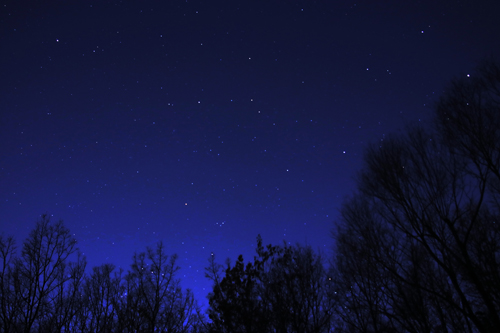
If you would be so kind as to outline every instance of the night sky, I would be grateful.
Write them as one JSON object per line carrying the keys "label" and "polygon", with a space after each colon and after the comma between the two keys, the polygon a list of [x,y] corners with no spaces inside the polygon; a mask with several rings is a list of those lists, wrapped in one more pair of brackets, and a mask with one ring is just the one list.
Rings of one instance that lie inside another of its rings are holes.
{"label": "night sky", "polygon": [[259,232],[266,243],[300,242],[331,256],[333,243],[330,234],[343,199],[355,190],[354,177],[362,165],[363,149],[390,133],[400,131],[407,122],[429,122],[434,102],[452,77],[471,72],[481,59],[500,55],[500,1],[239,1],[164,1],[36,1],[12,1],[0,7],[0,232],[14,236],[20,245],[43,213],[49,213],[54,221],[61,219],[74,234],[91,267],[109,262],[128,270],[134,251],[140,252],[162,240],[169,254],[178,253],[182,286],[193,289],[199,302],[204,305],[211,286],[203,270],[212,251],[220,264],[241,254],[252,261]]}

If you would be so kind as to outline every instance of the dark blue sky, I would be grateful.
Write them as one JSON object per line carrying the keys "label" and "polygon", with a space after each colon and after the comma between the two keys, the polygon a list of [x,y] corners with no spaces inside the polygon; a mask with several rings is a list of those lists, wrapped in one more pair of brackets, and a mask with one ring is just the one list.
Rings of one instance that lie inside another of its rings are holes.
{"label": "dark blue sky", "polygon": [[20,245],[43,212],[64,220],[77,239],[91,267],[109,262],[128,269],[134,251],[141,251],[163,239],[169,253],[178,253],[182,284],[194,290],[201,304],[211,285],[202,272],[212,251],[221,263],[242,253],[247,261],[253,258],[256,235],[261,233],[265,243],[302,242],[331,255],[332,240],[329,236],[343,198],[354,190],[353,178],[362,165],[362,149],[410,121],[429,120],[433,103],[451,77],[470,72],[482,58],[499,55],[500,5],[499,1],[184,1],[64,1],[10,2],[0,8],[0,225],[2,233],[15,236]]}

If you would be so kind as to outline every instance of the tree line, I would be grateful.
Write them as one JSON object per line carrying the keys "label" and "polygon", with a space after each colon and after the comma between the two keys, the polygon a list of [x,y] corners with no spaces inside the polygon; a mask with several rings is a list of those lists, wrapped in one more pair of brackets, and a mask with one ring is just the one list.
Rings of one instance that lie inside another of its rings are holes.
{"label": "tree line", "polygon": [[202,314],[191,291],[182,289],[177,275],[176,255],[167,255],[161,242],[153,249],[133,255],[131,268],[126,272],[109,264],[94,267],[89,275],[85,273],[86,261],[76,248],[76,241],[62,222],[53,223],[44,215],[24,242],[19,255],[13,237],[0,237],[0,332],[175,332],[236,333],[423,332],[497,332],[500,325],[500,68],[493,61],[479,65],[474,74],[452,80],[436,104],[432,127],[411,126],[402,134],[391,136],[369,146],[364,157],[364,165],[357,177],[357,191],[343,202],[340,217],[333,228],[334,256],[327,258],[310,247],[298,245],[264,245],[261,236],[257,237],[256,255],[249,263],[240,255],[233,264],[228,259],[224,265],[217,263],[214,254],[210,256],[204,273],[213,284],[207,311]]}
{"label": "tree line", "polygon": [[43,215],[23,244],[20,256],[16,256],[16,246],[13,238],[0,238],[0,258],[1,262],[0,285],[0,332],[185,332],[194,332],[198,324],[197,306],[191,291],[181,289],[180,282],[175,276],[177,270],[176,257],[165,254],[164,246],[160,241],[155,249],[148,248],[146,252],[134,254],[130,270],[126,274],[122,269],[118,270],[111,264],[104,264],[93,268],[91,274],[85,274],[86,261],[76,248],[76,241],[62,222],[52,223],[47,215]]}

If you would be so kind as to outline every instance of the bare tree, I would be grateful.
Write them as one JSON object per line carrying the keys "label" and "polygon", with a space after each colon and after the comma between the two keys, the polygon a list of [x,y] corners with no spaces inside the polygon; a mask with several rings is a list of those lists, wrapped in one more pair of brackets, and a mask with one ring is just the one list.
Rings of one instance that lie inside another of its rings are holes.
{"label": "bare tree", "polygon": [[79,310],[83,305],[79,297],[83,291],[82,288],[84,283],[86,263],[85,257],[78,252],[77,257],[75,262],[70,262],[66,265],[62,265],[62,269],[58,271],[56,286],[49,296],[49,303],[51,304],[52,310],[46,317],[41,325],[44,331],[58,332],[69,331],[72,326],[73,320]]}
{"label": "bare tree", "polygon": [[187,332],[196,319],[196,304],[193,294],[188,290],[183,292],[180,286],[180,281],[174,277],[179,268],[176,265],[177,255],[169,256],[165,254],[163,242],[159,242],[155,250],[148,248],[146,253],[135,254],[131,268],[125,279],[125,290],[127,302],[126,316],[137,331],[143,331],[152,332],[157,331],[180,332]]}
{"label": "bare tree", "polygon": [[14,331],[16,324],[19,320],[21,314],[20,311],[20,301],[16,296],[12,281],[13,265],[15,256],[16,248],[14,239],[11,237],[5,238],[0,235],[0,308],[0,317],[1,315],[0,331],[6,333]]}
{"label": "bare tree", "polygon": [[116,319],[116,309],[114,305],[115,300],[118,296],[119,290],[120,280],[113,277],[114,265],[110,264],[104,264],[94,268],[90,277],[86,279],[84,289],[84,301],[86,314],[86,330],[89,332],[113,332]]}
{"label": "bare tree", "polygon": [[70,279],[67,273],[68,269],[67,262],[68,257],[76,251],[76,241],[62,222],[52,223],[47,215],[43,215],[41,219],[24,243],[21,255],[16,261],[13,276],[13,283],[17,298],[20,302],[21,316],[18,329],[27,333],[34,328],[38,329],[54,309],[51,300],[63,284]]}
{"label": "bare tree", "polygon": [[269,319],[273,328],[271,331],[282,332],[292,332],[317,333],[330,331],[332,320],[334,300],[329,296],[329,290],[331,283],[327,275],[321,256],[317,254],[309,247],[304,247],[299,245],[291,246],[285,244],[283,247],[269,247],[265,250],[259,238],[257,251],[261,258],[267,258],[264,274],[260,274],[262,298],[266,304],[269,304],[269,310],[273,312]]}
{"label": "bare tree", "polygon": [[[166,256],[162,242],[158,243],[155,250],[148,248],[147,252],[134,255],[131,270],[125,276],[122,269],[116,271],[113,264],[104,264],[94,268],[90,277],[85,274],[86,261],[76,247],[76,242],[61,221],[52,224],[48,216],[44,215],[24,243],[21,257],[16,257],[14,239],[0,236],[0,332],[106,332],[173,332],[178,333],[203,332],[207,325],[190,289],[183,291],[175,274],[179,269],[176,265],[177,255]],[[73,262],[69,261],[70,257],[77,259]]]}
{"label": "bare tree", "polygon": [[500,228],[498,223],[500,215],[500,71],[497,66],[489,64],[481,66],[475,75],[454,81],[437,106],[436,133],[431,133],[421,128],[410,128],[406,134],[393,137],[369,148],[365,156],[365,165],[359,177],[359,192],[343,205],[342,218],[335,236],[337,246],[336,275],[343,306],[337,309],[350,329],[368,332],[404,331],[411,332],[494,332],[500,325]]}

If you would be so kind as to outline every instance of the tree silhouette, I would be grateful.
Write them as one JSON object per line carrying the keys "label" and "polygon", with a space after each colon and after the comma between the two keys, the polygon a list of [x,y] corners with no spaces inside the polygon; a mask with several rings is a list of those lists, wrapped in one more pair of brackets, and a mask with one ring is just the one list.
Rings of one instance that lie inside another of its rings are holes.
{"label": "tree silhouette", "polygon": [[369,148],[365,156],[365,166],[358,179],[358,193],[343,204],[341,221],[335,235],[337,249],[335,282],[339,291],[337,311],[346,324],[346,330],[368,332],[404,331],[415,332],[453,331],[458,332],[491,332],[500,327],[500,229],[498,225],[500,203],[500,69],[491,63],[479,68],[475,76],[455,80],[437,104],[435,134],[418,127],[410,128],[406,134],[393,137]]}
{"label": "tree silhouette", "polygon": [[134,254],[132,268],[125,278],[126,282],[127,307],[126,316],[130,323],[137,331],[152,332],[158,331],[175,332],[187,332],[196,320],[196,303],[190,290],[183,292],[180,286],[180,281],[175,278],[175,274],[179,269],[176,264],[177,255],[170,256],[165,254],[163,242],[159,242],[155,250],[148,248],[146,253]]}
{"label": "tree silhouette", "polygon": [[324,267],[321,256],[313,252],[311,248],[298,245],[292,246],[275,247],[269,246],[265,249],[262,245],[262,241],[258,238],[258,254],[265,266],[264,272],[261,276],[263,297],[273,314],[270,319],[275,332],[326,332],[330,330],[334,303],[330,295],[331,282]]}
{"label": "tree silhouette", "polygon": [[87,316],[85,322],[86,330],[90,332],[111,332],[114,325],[116,314],[116,299],[119,294],[119,288],[120,280],[112,277],[112,273],[115,267],[111,264],[105,264],[93,268],[92,274],[86,279],[84,289],[86,312]]}
{"label": "tree silhouette", "polygon": [[[184,291],[180,288],[180,282],[175,277],[178,268],[175,264],[176,256],[167,256],[164,252],[164,245],[160,242],[154,250],[148,248],[146,253],[135,254],[131,268],[125,275],[122,269],[116,271],[113,264],[105,264],[93,268],[91,275],[85,275],[86,260],[76,249],[76,242],[62,222],[52,223],[48,216],[44,215],[23,244],[23,249],[20,257],[16,257],[16,247],[13,238],[0,237],[0,332],[93,332],[164,332],[187,333],[203,332],[206,324],[190,290]],[[73,255],[76,260],[71,263],[68,258]]]}
{"label": "tree silhouette", "polygon": [[5,238],[0,235],[0,262],[1,266],[0,279],[0,308],[1,324],[0,331],[5,332],[10,332],[14,330],[15,326],[20,319],[21,313],[20,308],[21,306],[20,299],[16,297],[16,292],[13,283],[13,273],[16,248],[14,239],[11,237]]}
{"label": "tree silhouette", "polygon": [[64,270],[60,270],[57,279],[57,287],[54,291],[50,301],[52,305],[52,309],[48,314],[43,326],[43,331],[52,331],[61,332],[70,328],[74,319],[83,305],[78,296],[81,294],[85,276],[86,259],[79,252],[75,262],[69,262]]}
{"label": "tree silhouette", "polygon": [[262,324],[263,319],[262,312],[262,304],[257,294],[257,279],[259,273],[250,262],[245,267],[242,255],[241,254],[233,267],[231,267],[228,261],[224,277],[219,284],[215,285],[212,295],[209,300],[210,307],[209,312],[209,317],[212,321],[213,331],[222,332],[264,332]]}
{"label": "tree silhouette", "polygon": [[333,309],[333,300],[329,295],[330,284],[320,256],[316,255],[311,248],[306,247],[285,245],[281,247],[269,245],[265,248],[259,235],[257,239],[257,254],[254,258],[254,263],[245,264],[241,254],[233,267],[227,262],[224,278],[220,279],[220,267],[215,264],[213,256],[209,260],[210,264],[207,268],[207,274],[214,282],[214,288],[209,297],[209,317],[212,321],[211,332],[328,332],[331,328]]}
{"label": "tree silhouette", "polygon": [[25,332],[30,332],[32,328],[41,329],[53,312],[58,300],[58,293],[66,282],[71,279],[67,262],[68,257],[76,251],[76,242],[62,222],[52,223],[47,215],[43,215],[41,219],[24,243],[20,259],[16,258],[12,276],[14,288],[16,295],[16,301],[20,310],[20,319],[16,326]]}
{"label": "tree silhouette", "polygon": [[433,128],[409,127],[405,134],[391,136],[366,150],[364,166],[358,177],[358,191],[342,205],[341,218],[334,233],[336,251],[332,266],[326,268],[321,255],[310,248],[298,245],[264,246],[259,234],[253,262],[245,263],[241,255],[232,266],[228,258],[225,265],[219,265],[212,254],[205,272],[214,285],[209,297],[208,321],[201,312],[190,290],[182,290],[177,277],[177,255],[167,255],[162,242],[144,252],[134,254],[130,271],[118,270],[110,262],[93,268],[90,274],[85,273],[86,261],[76,247],[76,241],[62,222],[52,223],[47,215],[43,215],[23,244],[18,257],[14,238],[0,236],[0,332],[108,332],[245,333],[408,332],[497,332],[500,324],[500,67],[490,62],[479,65],[476,73],[453,81],[437,104]]}

